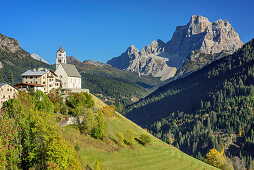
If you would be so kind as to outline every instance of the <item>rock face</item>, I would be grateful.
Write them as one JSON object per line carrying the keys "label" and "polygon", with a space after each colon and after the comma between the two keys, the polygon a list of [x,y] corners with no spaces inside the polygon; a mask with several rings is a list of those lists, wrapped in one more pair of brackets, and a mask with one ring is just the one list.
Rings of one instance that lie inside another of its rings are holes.
{"label": "rock face", "polygon": [[219,20],[212,23],[206,18],[199,15],[195,15],[191,17],[191,18],[188,24],[183,26],[178,26],[175,31],[171,40],[166,44],[165,48],[170,57],[168,57],[177,61],[174,63],[170,63],[177,67],[181,66],[182,63],[191,52],[195,50],[199,49],[201,53],[210,54],[214,54],[224,52],[230,54],[232,53],[242,46],[243,44],[240,39],[238,34],[235,31],[231,25],[227,20]]}
{"label": "rock face", "polygon": [[164,49],[165,43],[160,40],[156,40],[158,41],[154,41],[149,45],[145,47],[140,51],[135,47],[132,45],[120,56],[112,59],[107,62],[109,64],[120,69],[128,71],[136,72],[142,75],[151,75],[155,77],[161,77],[162,81],[167,79],[173,76],[176,72],[176,68],[167,66],[167,62],[170,61],[164,55]]}
{"label": "rock face", "polygon": [[31,57],[39,61],[49,64],[47,61],[46,61],[41,57],[37,54],[33,53],[32,55],[31,53]]}
{"label": "rock face", "polygon": [[14,53],[20,50],[22,50],[20,46],[18,41],[12,38],[6,36],[0,33],[0,50],[8,51]]}
{"label": "rock face", "polygon": [[83,61],[84,64],[92,64],[93,65],[102,67],[107,65],[107,64],[96,61],[90,60],[91,59]]}
{"label": "rock face", "polygon": [[125,70],[136,72],[140,74],[151,75],[157,77],[161,77],[161,80],[165,80],[174,76],[176,72],[183,64],[188,56],[195,50],[199,50],[203,54],[215,55],[222,52],[224,53],[231,54],[243,45],[238,35],[233,28],[230,23],[226,20],[219,20],[212,23],[205,17],[198,15],[193,15],[187,25],[185,25],[176,27],[176,30],[173,35],[171,40],[166,43],[160,40],[154,41],[149,45],[145,47],[140,51],[135,47],[131,45],[124,54],[118,57],[113,58],[107,62],[109,64],[120,69]]}

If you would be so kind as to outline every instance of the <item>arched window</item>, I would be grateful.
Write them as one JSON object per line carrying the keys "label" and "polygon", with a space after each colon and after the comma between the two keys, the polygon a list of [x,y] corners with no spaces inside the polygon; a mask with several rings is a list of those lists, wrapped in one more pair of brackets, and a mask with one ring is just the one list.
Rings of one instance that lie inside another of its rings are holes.
{"label": "arched window", "polygon": [[61,63],[61,59],[59,59],[58,62]]}
{"label": "arched window", "polygon": [[58,55],[61,56],[61,54]]}

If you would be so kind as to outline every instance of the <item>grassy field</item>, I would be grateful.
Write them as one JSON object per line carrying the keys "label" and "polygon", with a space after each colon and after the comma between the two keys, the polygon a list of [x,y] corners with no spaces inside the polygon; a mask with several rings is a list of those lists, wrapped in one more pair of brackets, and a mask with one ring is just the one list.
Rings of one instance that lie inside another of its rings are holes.
{"label": "grassy field", "polygon": [[[75,147],[78,152],[80,159],[84,164],[89,165],[89,167],[93,168],[96,160],[101,161],[106,169],[147,169],[145,170],[163,169],[217,169],[187,155],[175,148],[154,137],[138,126],[124,117],[119,114],[118,115],[108,120],[108,127],[107,129],[108,133],[108,137],[103,141],[92,138],[88,135],[80,134],[79,130],[74,125],[70,125],[66,127],[62,128],[62,132],[65,138],[71,142]],[[127,146],[123,147],[114,142],[115,136],[117,132],[121,132],[124,134],[127,129],[131,129],[134,133],[134,137],[137,138],[142,134],[145,133],[149,134],[152,139],[151,145],[144,146],[135,141],[134,147]],[[99,100],[94,97],[95,101],[96,107],[100,108],[106,105]]]}

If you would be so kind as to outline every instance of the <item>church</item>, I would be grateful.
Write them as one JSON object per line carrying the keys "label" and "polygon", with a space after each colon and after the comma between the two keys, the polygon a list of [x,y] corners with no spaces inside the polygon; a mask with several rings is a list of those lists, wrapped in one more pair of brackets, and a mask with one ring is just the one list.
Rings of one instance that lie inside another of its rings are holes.
{"label": "church", "polygon": [[88,92],[89,94],[89,89],[81,89],[81,79],[82,77],[75,66],[67,63],[67,59],[65,50],[63,49],[61,44],[61,46],[59,49],[56,54],[56,71],[54,72],[50,70],[44,68],[40,68],[26,71],[26,72],[21,75],[22,77],[22,83],[17,84],[16,87],[18,89],[22,89],[27,91],[34,90],[34,91],[39,90],[46,93],[50,93],[51,90],[60,88],[65,92]]}
{"label": "church", "polygon": [[62,83],[62,87],[63,89],[67,89],[72,91],[75,89],[81,89],[81,79],[82,77],[74,65],[70,64],[67,64],[66,52],[65,51],[62,47],[62,44],[61,46],[57,52],[56,61],[56,69],[55,73],[61,81]]}

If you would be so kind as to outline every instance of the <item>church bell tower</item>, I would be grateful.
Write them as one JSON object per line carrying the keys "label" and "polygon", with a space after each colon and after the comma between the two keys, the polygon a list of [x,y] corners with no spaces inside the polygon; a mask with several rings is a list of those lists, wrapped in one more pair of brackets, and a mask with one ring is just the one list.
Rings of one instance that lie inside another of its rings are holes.
{"label": "church bell tower", "polygon": [[62,43],[61,46],[57,52],[56,63],[56,70],[57,68],[61,63],[65,63],[66,65],[66,53],[64,49],[62,47]]}

